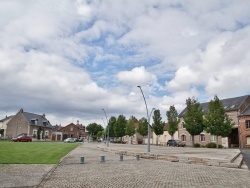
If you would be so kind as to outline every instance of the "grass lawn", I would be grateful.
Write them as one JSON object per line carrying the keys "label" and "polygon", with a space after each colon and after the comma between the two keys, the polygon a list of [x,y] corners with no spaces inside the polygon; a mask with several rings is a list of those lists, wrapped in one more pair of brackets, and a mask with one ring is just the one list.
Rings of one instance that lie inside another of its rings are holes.
{"label": "grass lawn", "polygon": [[0,142],[0,164],[58,164],[63,156],[64,156],[79,145],[79,143],[74,143],[52,142],[11,142],[5,141],[7,142]]}

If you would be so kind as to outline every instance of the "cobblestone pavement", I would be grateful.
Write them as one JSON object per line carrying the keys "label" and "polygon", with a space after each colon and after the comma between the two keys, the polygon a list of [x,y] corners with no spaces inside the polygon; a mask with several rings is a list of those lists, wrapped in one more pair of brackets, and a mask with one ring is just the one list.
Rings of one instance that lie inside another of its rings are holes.
{"label": "cobblestone pavement", "polygon": [[[120,161],[120,156],[112,152],[104,152],[97,148],[97,143],[84,143],[68,154],[59,165],[0,165],[0,187],[27,187],[50,188],[75,188],[79,187],[88,188],[117,188],[134,188],[156,188],[179,187],[231,187],[248,188],[250,184],[250,171],[243,169],[227,168],[221,167],[190,164],[160,160],[144,159],[136,160],[136,157],[130,156],[124,156],[122,161]],[[139,146],[137,151],[146,150],[146,146]],[[80,156],[84,157],[84,164],[80,164]],[[101,156],[105,156],[105,162],[101,164]],[[179,150],[176,148],[168,148],[169,152],[175,150]],[[129,146],[132,150],[136,150],[136,146]],[[223,158],[227,158],[227,154],[223,154]],[[193,154],[192,149],[189,150]],[[185,151],[188,152],[187,148]]]}
{"label": "cobblestone pavement", "polygon": [[[71,187],[102,188],[106,187],[113,188],[119,187],[120,188],[124,187],[135,188],[139,187],[148,188],[182,187],[243,187],[249,187],[250,183],[250,172],[246,170],[209,166],[180,163],[159,160],[141,159],[137,161],[135,157],[131,156],[124,156],[123,161],[120,161],[120,156],[111,152],[103,152],[97,149],[97,144],[85,143],[73,151],[66,157],[64,159],[60,165],[55,168],[53,172],[40,184],[39,188],[56,188]],[[80,157],[84,155],[84,164],[80,164]],[[105,156],[105,162],[101,164],[101,155]]]}

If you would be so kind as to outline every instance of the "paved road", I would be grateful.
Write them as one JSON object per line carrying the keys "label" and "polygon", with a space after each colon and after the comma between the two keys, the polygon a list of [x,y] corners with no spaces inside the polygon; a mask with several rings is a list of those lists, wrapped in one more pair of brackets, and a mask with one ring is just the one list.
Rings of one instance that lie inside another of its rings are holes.
{"label": "paved road", "polygon": [[[112,152],[104,152],[97,148],[97,144],[91,143],[84,143],[71,152],[62,160],[61,164],[57,166],[49,165],[36,165],[34,170],[30,165],[21,165],[13,166],[9,169],[10,166],[0,165],[0,187],[28,187],[51,188],[75,188],[79,187],[90,188],[117,188],[115,187],[124,188],[133,188],[141,187],[145,188],[188,187],[234,187],[248,188],[250,184],[250,171],[241,169],[219,167],[166,161],[162,160],[140,159],[138,162],[134,156],[124,156],[124,160],[120,162],[120,156]],[[80,164],[80,157],[84,155],[85,164]],[[102,155],[104,155],[106,160],[105,163],[101,163],[100,160]],[[22,173],[16,173],[15,169],[23,169]],[[45,171],[46,176],[42,176]]]}
{"label": "paved road", "polygon": [[250,149],[241,149],[241,152],[243,156],[243,158],[245,162],[248,167],[249,171],[250,169]]}

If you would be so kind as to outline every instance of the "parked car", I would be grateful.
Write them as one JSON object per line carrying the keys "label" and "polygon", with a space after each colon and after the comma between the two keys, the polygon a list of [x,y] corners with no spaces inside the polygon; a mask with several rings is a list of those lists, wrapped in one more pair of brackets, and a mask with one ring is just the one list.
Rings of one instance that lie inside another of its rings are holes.
{"label": "parked car", "polygon": [[64,143],[72,143],[76,142],[76,139],[74,138],[68,138],[64,140]]}
{"label": "parked car", "polygon": [[83,137],[80,137],[78,140],[78,142],[83,142],[84,141]]}
{"label": "parked car", "polygon": [[16,137],[12,138],[12,141],[17,142],[32,142],[32,138],[28,136],[24,135],[23,135]]}
{"label": "parked car", "polygon": [[183,143],[178,140],[170,139],[172,140],[168,140],[166,144],[168,146],[181,147],[185,147],[185,143]]}

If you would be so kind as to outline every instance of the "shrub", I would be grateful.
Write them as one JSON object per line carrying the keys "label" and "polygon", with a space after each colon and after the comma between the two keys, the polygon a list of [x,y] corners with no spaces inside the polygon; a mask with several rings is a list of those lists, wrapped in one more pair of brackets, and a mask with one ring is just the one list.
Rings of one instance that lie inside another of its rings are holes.
{"label": "shrub", "polygon": [[200,144],[199,143],[195,143],[194,146],[194,147],[199,148],[200,146]]}
{"label": "shrub", "polygon": [[216,143],[210,142],[211,143],[206,144],[206,148],[216,148]]}
{"label": "shrub", "polygon": [[223,148],[223,146],[222,145],[218,145],[218,148]]}

